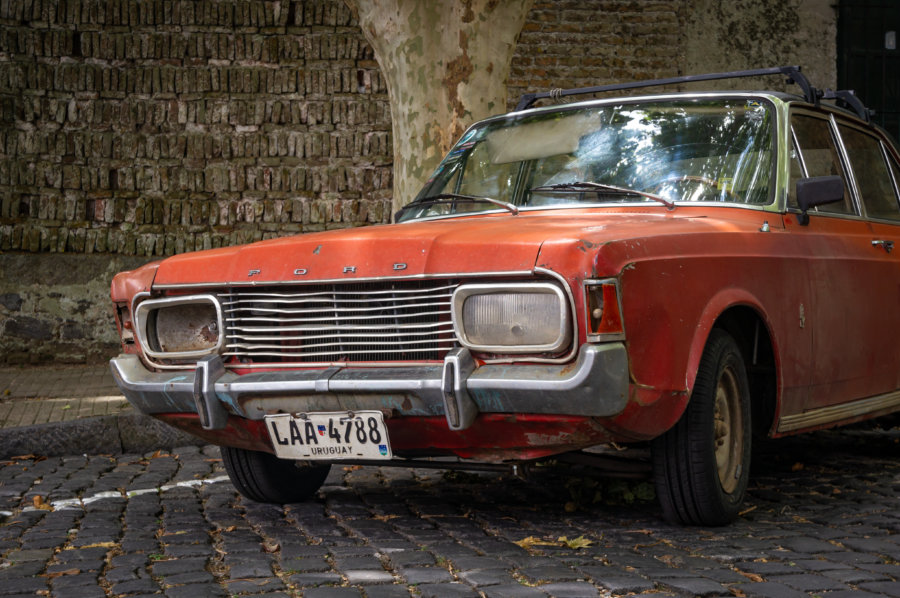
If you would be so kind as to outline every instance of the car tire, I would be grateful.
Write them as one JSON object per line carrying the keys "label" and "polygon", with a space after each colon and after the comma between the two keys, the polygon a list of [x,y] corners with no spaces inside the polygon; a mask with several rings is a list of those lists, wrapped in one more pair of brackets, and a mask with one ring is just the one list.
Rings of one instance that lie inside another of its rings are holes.
{"label": "car tire", "polygon": [[713,328],[703,353],[688,406],[675,426],[652,443],[653,468],[656,491],[666,519],[674,524],[719,526],[729,523],[738,516],[748,485],[751,450],[751,418],[749,386],[745,364],[738,346],[728,332]]}
{"label": "car tire", "polygon": [[269,453],[229,447],[221,447],[222,460],[227,473],[233,485],[244,497],[257,502],[283,504],[303,501],[313,496],[323,484],[330,470],[330,464],[313,466],[290,460],[280,459]]}

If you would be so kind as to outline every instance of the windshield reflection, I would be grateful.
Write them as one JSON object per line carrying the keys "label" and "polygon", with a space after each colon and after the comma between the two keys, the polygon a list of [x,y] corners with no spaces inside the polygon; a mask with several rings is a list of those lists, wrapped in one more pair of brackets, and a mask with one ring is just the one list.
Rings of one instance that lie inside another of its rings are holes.
{"label": "windshield reflection", "polygon": [[[496,210],[496,206],[486,202],[455,203],[423,201],[441,194],[457,194],[489,198],[523,208],[653,202],[652,196],[671,202],[723,202],[764,206],[772,201],[773,163],[773,112],[767,101],[734,99],[666,101],[584,107],[491,121],[470,129],[437,168],[414,203],[407,206],[399,220]],[[571,183],[592,183],[623,189],[623,193],[594,193]]]}

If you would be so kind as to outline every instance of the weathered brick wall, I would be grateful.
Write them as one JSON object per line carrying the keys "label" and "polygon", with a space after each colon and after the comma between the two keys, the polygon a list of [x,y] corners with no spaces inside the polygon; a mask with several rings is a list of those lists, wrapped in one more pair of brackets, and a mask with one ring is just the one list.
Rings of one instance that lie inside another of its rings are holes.
{"label": "weathered brick wall", "polygon": [[391,186],[390,121],[388,100],[379,68],[349,9],[341,1],[121,0],[8,0],[0,4],[0,119],[0,251],[99,253],[153,256],[251,241],[276,235],[387,221]]}
{"label": "weathered brick wall", "polygon": [[511,65],[508,105],[512,110],[521,94],[531,91],[541,91],[557,88],[579,88],[640,79],[649,79],[682,75],[684,56],[683,21],[690,2],[686,0],[537,0],[522,31]]}
{"label": "weathered brick wall", "polygon": [[116,352],[117,341],[107,298],[110,278],[116,271],[159,256],[294,233],[388,221],[392,171],[390,111],[382,74],[351,12],[341,0],[272,1],[222,0],[5,0],[0,3],[0,363],[97,360]]}

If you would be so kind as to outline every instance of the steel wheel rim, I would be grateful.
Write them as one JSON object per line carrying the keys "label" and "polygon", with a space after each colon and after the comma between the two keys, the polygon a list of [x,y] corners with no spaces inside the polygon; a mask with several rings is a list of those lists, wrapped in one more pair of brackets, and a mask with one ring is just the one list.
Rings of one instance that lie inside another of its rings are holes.
{"label": "steel wheel rim", "polygon": [[741,403],[740,388],[737,377],[731,367],[725,367],[719,379],[715,390],[713,445],[719,481],[724,492],[731,493],[737,488],[742,468],[743,427],[741,420]]}

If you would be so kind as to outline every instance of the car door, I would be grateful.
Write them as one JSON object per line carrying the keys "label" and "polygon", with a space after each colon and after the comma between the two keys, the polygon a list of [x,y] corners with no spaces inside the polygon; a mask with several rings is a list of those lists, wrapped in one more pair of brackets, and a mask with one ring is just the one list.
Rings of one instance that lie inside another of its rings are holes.
{"label": "car door", "polygon": [[894,384],[889,390],[900,388],[900,328],[896,315],[900,304],[900,250],[900,229],[900,199],[897,175],[900,171],[896,160],[885,140],[851,123],[838,121],[838,129],[851,169],[852,177],[863,212],[870,224],[872,231],[871,247],[877,264],[878,276],[869,283],[867,305],[879,310],[875,315],[881,332],[878,337],[871,339],[873,352],[871,368]]}
{"label": "car door", "polygon": [[[844,200],[810,210],[808,225],[790,224],[798,244],[798,252],[807,262],[811,293],[811,306],[801,306],[797,321],[811,336],[812,351],[811,380],[804,411],[812,410],[889,392],[896,388],[896,364],[882,358],[884,349],[896,336],[884,322],[885,316],[896,308],[896,283],[892,262],[886,259],[886,252],[873,246],[874,232],[871,224],[861,213],[833,117],[825,113],[795,111],[791,116],[791,125],[799,167],[795,175],[808,177],[838,175],[845,180]],[[791,181],[791,190],[795,188],[796,181]]]}

